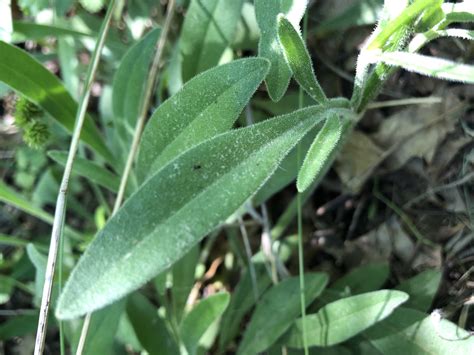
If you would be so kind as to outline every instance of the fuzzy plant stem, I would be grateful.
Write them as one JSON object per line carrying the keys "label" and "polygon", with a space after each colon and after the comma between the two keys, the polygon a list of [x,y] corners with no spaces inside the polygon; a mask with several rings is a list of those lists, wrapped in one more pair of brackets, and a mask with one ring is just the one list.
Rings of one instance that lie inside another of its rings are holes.
{"label": "fuzzy plant stem", "polygon": [[[141,105],[141,110],[136,125],[130,151],[128,155],[125,167],[121,177],[118,193],[113,207],[112,216],[118,211],[124,199],[127,184],[138,149],[140,140],[147,116],[149,106],[156,82],[157,73],[159,68],[159,64],[162,58],[164,48],[174,12],[175,0],[170,0],[168,3],[166,19],[160,36],[157,43],[154,57],[146,84],[145,93]],[[85,344],[92,314],[88,313],[85,318],[81,332],[80,338],[76,352],[76,355],[82,354]]]}
{"label": "fuzzy plant stem", "polygon": [[79,145],[81,132],[85,119],[92,86],[99,63],[100,57],[111,22],[111,17],[116,0],[111,0],[100,31],[98,40],[92,56],[91,62],[89,66],[83,91],[76,116],[75,125],[67,159],[57,199],[53,224],[44,284],[36,338],[34,354],[37,355],[43,354],[44,350],[47,325],[47,320],[51,298],[51,294],[58,251],[63,228],[66,210],[66,203],[70,178],[74,161]]}
{"label": "fuzzy plant stem", "polygon": [[[302,331],[304,354],[309,355],[309,350],[307,341],[306,322],[306,306],[305,289],[304,266],[303,238],[302,211],[302,197],[299,191],[297,193],[297,214],[298,236],[298,257],[299,269],[300,291],[300,298],[302,322]],[[306,40],[307,27],[308,23],[308,16],[306,13],[304,17],[302,36],[303,34],[303,40]],[[299,143],[297,147],[297,166],[299,167],[301,163],[301,143]],[[303,90],[300,86],[299,91],[299,108],[303,109]]]}

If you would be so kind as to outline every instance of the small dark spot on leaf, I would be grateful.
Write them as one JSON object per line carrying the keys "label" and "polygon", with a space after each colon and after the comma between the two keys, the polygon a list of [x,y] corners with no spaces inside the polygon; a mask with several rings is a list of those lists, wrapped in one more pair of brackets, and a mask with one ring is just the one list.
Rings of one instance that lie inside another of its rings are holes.
{"label": "small dark spot on leaf", "polygon": [[202,168],[203,167],[199,164],[195,164],[194,166],[193,164],[193,170],[198,170]]}

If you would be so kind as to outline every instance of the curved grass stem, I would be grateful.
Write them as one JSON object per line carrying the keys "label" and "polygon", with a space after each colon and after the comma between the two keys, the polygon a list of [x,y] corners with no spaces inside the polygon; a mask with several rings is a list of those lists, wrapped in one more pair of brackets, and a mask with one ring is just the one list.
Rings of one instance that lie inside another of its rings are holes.
{"label": "curved grass stem", "polygon": [[100,57],[111,22],[111,16],[115,4],[115,0],[111,0],[105,17],[101,27],[98,39],[91,60],[86,77],[85,83],[79,104],[67,160],[60,186],[56,204],[47,263],[38,323],[34,354],[37,355],[43,354],[44,350],[48,316],[56,263],[58,255],[58,251],[63,230],[66,211],[66,204],[70,178],[75,157],[78,150],[81,132],[85,119],[92,86],[99,63]]}

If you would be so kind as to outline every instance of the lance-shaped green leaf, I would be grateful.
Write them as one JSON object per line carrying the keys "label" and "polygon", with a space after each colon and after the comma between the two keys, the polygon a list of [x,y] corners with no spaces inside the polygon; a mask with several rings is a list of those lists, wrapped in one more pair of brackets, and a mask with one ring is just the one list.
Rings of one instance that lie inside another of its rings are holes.
{"label": "lance-shaped green leaf", "polygon": [[[338,344],[352,337],[365,330],[389,316],[397,307],[406,301],[409,297],[406,293],[399,291],[385,290],[381,290],[342,299],[329,304],[324,307],[318,312],[305,317],[308,346],[330,346]],[[285,344],[290,347],[297,348],[303,348],[303,343],[302,331],[303,325],[303,319],[299,318],[285,336]]]}
{"label": "lance-shaped green leaf", "polygon": [[161,31],[160,29],[154,29],[147,34],[143,39],[130,48],[124,56],[114,77],[113,84],[112,102],[114,117],[118,124],[128,124],[133,129],[136,121],[140,113],[142,101],[144,96],[146,80],[149,74],[150,65],[153,58],[155,47]]}
{"label": "lance-shaped green leaf", "polygon": [[404,52],[383,52],[372,55],[371,60],[374,62],[383,62],[390,65],[402,67],[403,69],[424,75],[435,77],[435,78],[461,82],[465,83],[474,84],[474,66],[472,65],[461,64],[453,61],[412,53]]}
{"label": "lance-shaped green leaf", "polygon": [[412,308],[422,311],[426,311],[430,308],[439,287],[442,276],[442,272],[438,270],[427,270],[409,279],[404,281],[398,285],[396,289],[406,292],[410,295],[410,299],[403,307]]}
{"label": "lance-shaped green leaf", "polygon": [[[279,283],[267,291],[259,302],[246,329],[237,353],[241,355],[246,354],[257,354],[269,348],[286,330],[290,328],[293,322],[301,314],[300,283],[299,277],[291,277]],[[317,296],[319,296],[324,289],[328,281],[328,275],[321,273],[309,273],[304,275],[305,281],[305,295],[306,305],[312,303]]]}
{"label": "lance-shaped green leaf", "polygon": [[221,134],[200,144],[184,153],[154,174],[132,195],[99,233],[82,256],[72,273],[60,298],[56,312],[59,318],[73,318],[98,309],[135,290],[152,278],[170,267],[206,235],[222,223],[251,197],[276,169],[283,158],[312,127],[320,122],[320,117],[326,108],[317,106],[308,108],[249,127]]}
{"label": "lance-shaped green leaf", "polygon": [[137,170],[139,178],[142,182],[150,171],[156,171],[184,151],[205,140],[230,129],[268,71],[268,61],[261,58],[249,58],[235,61],[212,69],[195,77],[184,86],[181,91],[159,106],[152,116],[145,129],[141,141]]}
{"label": "lance-shaped green leaf", "polygon": [[260,56],[266,58],[271,62],[270,71],[265,80],[269,95],[272,100],[278,101],[282,98],[286,91],[292,74],[288,64],[284,56],[283,50],[278,39],[278,15],[283,13],[295,27],[298,27],[299,23],[305,12],[307,4],[307,0],[276,0],[272,1],[264,0],[255,0],[255,8],[257,21],[260,28],[261,34],[258,51]]}
{"label": "lance-shaped green leaf", "polygon": [[191,355],[196,354],[197,348],[198,350],[199,341],[212,324],[222,315],[229,303],[230,296],[227,292],[223,292],[208,297],[199,302],[184,318],[180,325],[180,334],[187,351]]}
{"label": "lance-shaped green leaf", "polygon": [[341,140],[342,130],[342,123],[337,115],[330,115],[326,120],[323,127],[318,133],[311,146],[303,162],[303,164],[298,174],[297,181],[297,185],[298,191],[303,192],[311,185],[314,180],[320,176],[323,171],[324,173],[327,162]]}
{"label": "lance-shaped green leaf", "polygon": [[182,65],[183,80],[187,81],[197,74],[217,65],[225,49],[231,45],[241,13],[243,4],[243,0],[235,0],[231,1],[223,0],[192,0],[186,15],[180,39],[180,46],[183,60]]}
{"label": "lance-shaped green leaf", "polygon": [[[0,80],[16,91],[41,107],[46,111],[65,128],[71,133],[74,129],[76,110],[77,112],[77,104],[64,87],[60,80],[36,60],[27,53],[19,48],[0,41]],[[114,161],[112,155],[106,146],[102,137],[92,120],[89,118],[85,121],[81,136],[82,140],[97,152],[110,161]]]}
{"label": "lance-shaped green leaf", "polygon": [[[73,172],[91,181],[108,189],[113,192],[117,191],[119,186],[120,180],[118,176],[101,166],[89,160],[80,157],[76,157],[73,168]],[[68,153],[59,151],[49,151],[48,156],[52,158],[56,162],[64,167],[66,165],[67,157]]]}
{"label": "lance-shaped green leaf", "polygon": [[298,32],[291,23],[281,13],[278,18],[278,34],[280,42],[282,46],[285,57],[293,73],[295,79],[300,85],[316,102],[321,103],[328,101],[328,100],[315,75],[310,56],[303,40]]}
{"label": "lance-shaped green leaf", "polygon": [[410,354],[422,355],[461,354],[471,354],[474,347],[474,337],[466,331],[447,320],[441,319],[441,315],[435,313],[428,315],[419,311],[401,307],[392,314],[392,315],[382,322],[364,332],[363,337],[376,349],[382,354],[387,355]]}

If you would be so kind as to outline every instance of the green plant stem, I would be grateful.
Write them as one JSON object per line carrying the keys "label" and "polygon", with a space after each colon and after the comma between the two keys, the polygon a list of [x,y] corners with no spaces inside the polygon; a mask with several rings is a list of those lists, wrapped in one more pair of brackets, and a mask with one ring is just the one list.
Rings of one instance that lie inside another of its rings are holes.
{"label": "green plant stem", "polygon": [[70,178],[75,157],[78,149],[81,132],[85,119],[92,86],[99,63],[100,57],[111,22],[111,16],[115,4],[115,0],[111,0],[100,31],[99,37],[94,50],[88,70],[82,96],[81,97],[76,116],[75,125],[69,150],[68,157],[61,182],[56,205],[49,251],[42,297],[34,354],[39,355],[43,354],[44,350],[48,314],[57,256],[65,218],[67,197]]}
{"label": "green plant stem", "polygon": [[[160,62],[163,54],[163,50],[170,27],[172,18],[174,13],[175,0],[170,0],[168,3],[166,19],[160,36],[158,40],[153,61],[150,70],[147,82],[146,83],[145,94],[141,104],[141,109],[134,132],[131,148],[127,158],[126,164],[122,175],[118,192],[114,205],[112,216],[119,210],[124,198],[127,184],[138,149],[142,133],[145,123],[151,98],[153,94]],[[82,354],[84,347],[92,314],[88,313],[85,317],[76,353],[78,355]]]}
{"label": "green plant stem", "polygon": [[[297,195],[297,213],[298,235],[298,259],[299,269],[300,291],[301,314],[302,318],[302,331],[304,354],[308,355],[309,351],[307,339],[306,324],[306,307],[305,290],[304,267],[303,237],[302,208],[302,199],[301,194],[298,190]],[[304,19],[302,36],[304,41],[306,41],[306,37],[308,20],[308,16],[306,12]],[[297,146],[297,167],[301,166],[301,145],[300,142]],[[303,90],[300,85],[299,90],[299,109],[303,109]]]}

